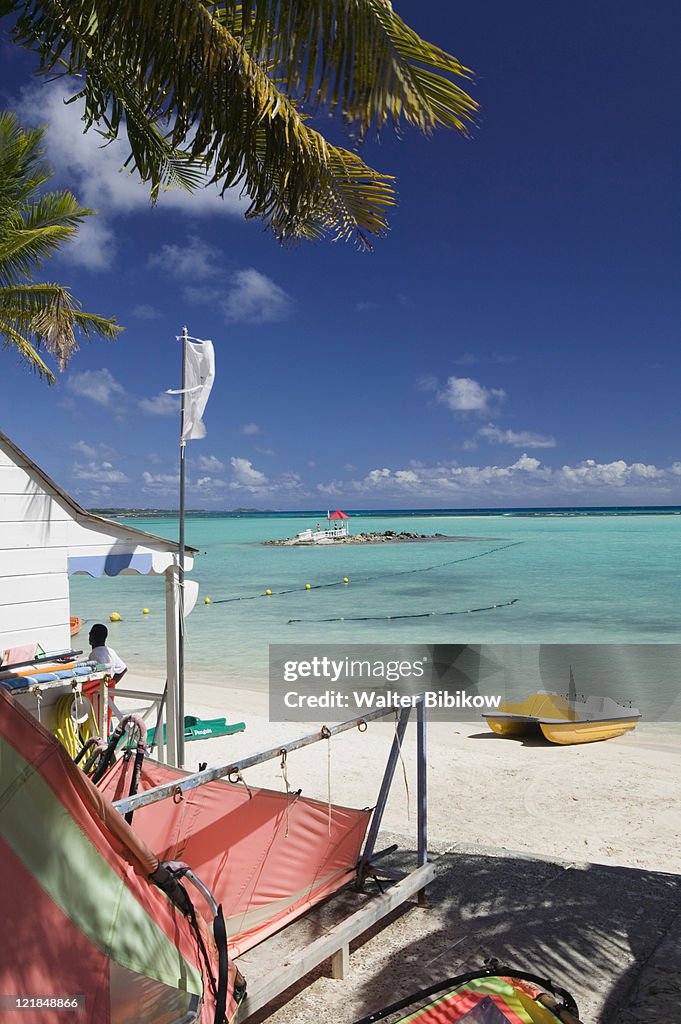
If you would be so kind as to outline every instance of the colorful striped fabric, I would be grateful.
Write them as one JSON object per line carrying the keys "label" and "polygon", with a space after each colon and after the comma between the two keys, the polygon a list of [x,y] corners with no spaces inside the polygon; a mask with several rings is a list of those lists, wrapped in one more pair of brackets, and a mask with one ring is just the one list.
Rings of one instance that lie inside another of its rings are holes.
{"label": "colorful striped fabric", "polygon": [[[204,965],[191,924],[148,878],[149,864],[140,861],[139,842],[125,843],[127,824],[112,811],[114,828],[108,826],[101,812],[104,799],[59,743],[0,687],[0,918],[6,938],[0,963],[0,992],[6,997],[33,997],[36,1001],[17,1015],[23,1024],[54,1024],[63,1017],[73,1024],[213,1024],[214,1004],[208,985],[204,988]],[[79,1007],[57,1015],[48,1001],[77,998]],[[206,936],[212,974],[217,975],[217,958],[211,935]],[[150,863],[158,862],[149,850]]]}

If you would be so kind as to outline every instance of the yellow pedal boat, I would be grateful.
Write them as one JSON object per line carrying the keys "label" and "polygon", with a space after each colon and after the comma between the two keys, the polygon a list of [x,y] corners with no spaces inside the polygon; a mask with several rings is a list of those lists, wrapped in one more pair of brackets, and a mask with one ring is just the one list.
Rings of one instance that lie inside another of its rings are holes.
{"label": "yellow pedal boat", "polygon": [[639,709],[623,706],[608,697],[591,696],[582,701],[571,700],[554,693],[541,691],[531,695],[524,702],[501,704],[496,711],[485,712],[483,716],[494,733],[504,736],[520,736],[540,730],[546,739],[553,743],[572,744],[599,741],[619,736],[635,728],[641,717]]}

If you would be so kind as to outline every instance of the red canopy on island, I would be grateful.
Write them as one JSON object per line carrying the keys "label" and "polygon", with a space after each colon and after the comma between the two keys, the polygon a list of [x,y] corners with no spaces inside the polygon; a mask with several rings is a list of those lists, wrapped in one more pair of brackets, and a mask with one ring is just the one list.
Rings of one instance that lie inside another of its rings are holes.
{"label": "red canopy on island", "polygon": [[349,516],[342,511],[337,510],[327,515],[327,520],[348,520]]}

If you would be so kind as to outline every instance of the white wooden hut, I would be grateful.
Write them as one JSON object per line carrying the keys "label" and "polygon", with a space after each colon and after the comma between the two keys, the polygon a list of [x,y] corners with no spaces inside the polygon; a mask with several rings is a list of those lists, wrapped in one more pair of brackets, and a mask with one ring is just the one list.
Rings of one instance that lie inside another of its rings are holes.
{"label": "white wooden hut", "polygon": [[[179,544],[104,518],[84,510],[34,463],[5,435],[0,432],[0,651],[37,642],[45,651],[56,652],[71,647],[70,624],[69,576],[75,573],[115,576],[122,572],[165,575],[168,697],[169,724],[176,710],[178,667],[179,607]],[[192,569],[194,548],[185,547],[185,571]],[[172,743],[169,737],[169,753],[172,757]]]}

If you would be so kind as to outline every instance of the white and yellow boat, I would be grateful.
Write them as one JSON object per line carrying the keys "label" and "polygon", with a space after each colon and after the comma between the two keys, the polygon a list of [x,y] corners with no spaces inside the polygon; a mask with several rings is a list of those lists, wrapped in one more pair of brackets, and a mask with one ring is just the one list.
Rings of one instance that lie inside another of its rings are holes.
{"label": "white and yellow boat", "polygon": [[501,704],[496,711],[485,712],[483,716],[494,733],[504,736],[520,736],[540,730],[546,739],[553,743],[572,744],[598,741],[620,736],[636,727],[641,717],[639,709],[622,706],[609,697],[590,696],[583,701],[570,700],[555,693],[538,691],[522,702]]}

